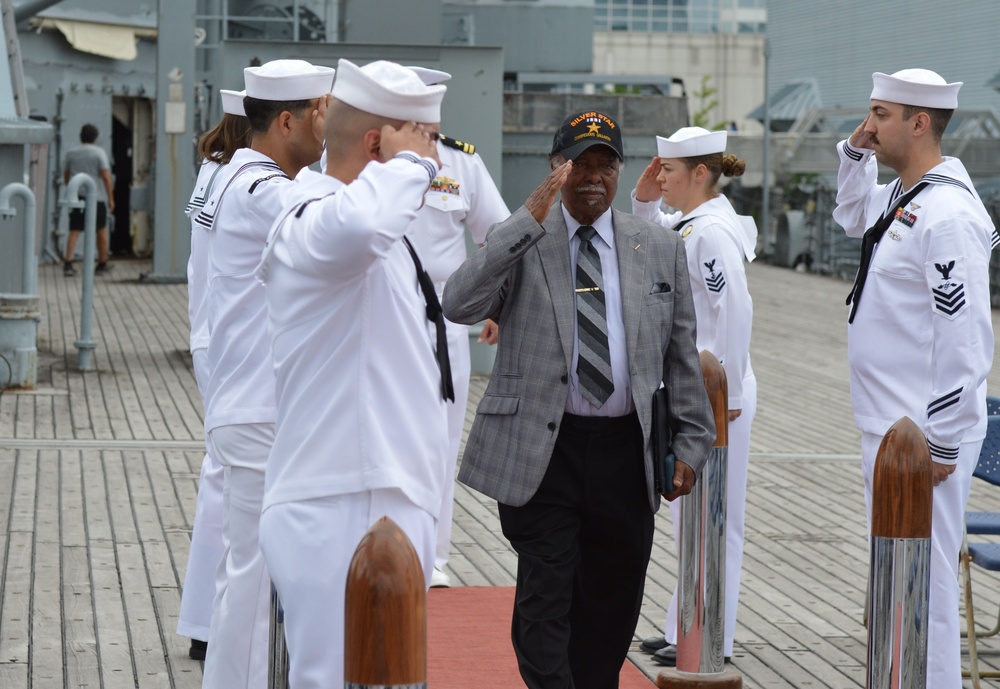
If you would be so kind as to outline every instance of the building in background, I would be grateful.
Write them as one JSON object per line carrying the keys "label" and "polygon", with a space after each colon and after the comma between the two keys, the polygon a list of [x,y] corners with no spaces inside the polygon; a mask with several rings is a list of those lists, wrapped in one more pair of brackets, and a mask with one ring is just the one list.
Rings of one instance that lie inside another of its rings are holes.
{"label": "building in background", "polygon": [[841,0],[835,3],[807,2],[800,0],[768,0],[768,33],[772,51],[770,76],[772,92],[793,81],[808,77],[816,80],[824,108],[866,108],[871,90],[871,73],[875,71],[891,72],[910,67],[919,67],[937,71],[949,81],[964,81],[959,100],[962,108],[1000,108],[1000,95],[989,83],[1000,71],[1000,52],[997,47],[997,28],[1000,24],[1000,4],[992,0],[966,0],[958,7],[931,0],[880,0],[876,6],[863,0]]}
{"label": "building in background", "polygon": [[[114,167],[116,209],[111,244],[117,251],[153,257],[156,279],[182,279],[187,253],[187,221],[177,221],[173,199],[187,199],[194,180],[194,143],[221,115],[217,89],[240,86],[244,66],[281,57],[295,57],[330,66],[343,56],[361,63],[380,58],[442,69],[452,73],[442,124],[449,134],[474,142],[512,207],[519,206],[533,186],[534,170],[544,169],[549,143],[538,132],[552,132],[568,108],[603,107],[635,133],[630,148],[638,162],[652,154],[652,135],[687,123],[683,85],[660,69],[653,75],[593,78],[594,0],[538,0],[532,3],[497,0],[287,0],[25,0],[15,6],[31,115],[56,126],[56,139],[49,149],[49,195],[38,202],[47,222],[42,230],[43,256],[56,261],[66,225],[56,204],[61,182],[52,171],[84,122],[95,122]],[[586,99],[575,100],[553,95],[575,89]],[[157,259],[169,255],[166,269],[157,268]],[[508,185],[502,183],[506,167],[513,169]],[[637,176],[642,166],[635,163],[629,170]],[[593,98],[604,92],[611,94],[606,101]],[[515,92],[505,104],[505,89]]]}
{"label": "building in background", "polygon": [[[992,28],[1000,24],[1000,2],[969,0],[958,13],[931,0],[884,0],[878,14],[898,18],[891,22],[857,20],[871,15],[870,5],[860,0],[826,3],[810,0],[98,0],[23,0],[15,5],[31,116],[54,124],[57,136],[49,148],[49,200],[39,199],[47,257],[56,258],[60,230],[55,200],[59,157],[86,121],[97,123],[114,166],[117,211],[112,245],[142,255],[171,253],[172,265],[186,262],[186,226],[165,217],[164,199],[189,197],[194,162],[156,170],[181,149],[190,155],[198,135],[220,117],[217,89],[239,85],[245,65],[281,57],[298,57],[327,65],[343,56],[361,63],[380,58],[444,69],[454,74],[442,115],[447,133],[474,142],[512,209],[521,205],[545,170],[551,132],[570,109],[606,109],[624,125],[627,163],[621,185],[632,185],[655,150],[654,136],[693,123],[732,130],[730,149],[748,162],[748,173],[731,192],[742,213],[762,208],[765,45],[769,44],[770,119],[769,174],[774,209],[795,208],[803,194],[814,201],[838,163],[832,145],[852,130],[866,108],[871,72],[920,65],[965,82],[959,111],[946,137],[945,151],[962,156],[977,181],[998,176],[1000,79]],[[178,71],[156,65],[167,42],[192,68]],[[781,220],[761,224],[764,254],[771,252]],[[803,224],[821,225],[826,208],[817,200]],[[160,145],[172,112],[173,150]],[[164,7],[173,8],[164,27]],[[789,261],[800,253],[786,247]]]}
{"label": "building in background", "polygon": [[[841,231],[830,220],[838,159],[832,146],[848,136],[866,115],[872,86],[871,74],[916,67],[934,70],[950,81],[963,81],[959,104],[942,141],[943,153],[961,158],[995,221],[1000,222],[1000,94],[996,89],[999,66],[995,27],[1000,26],[1000,4],[992,0],[969,0],[957,8],[934,0],[882,0],[877,5],[861,0],[842,0],[836,3],[796,0],[768,0],[767,34],[770,46],[769,74],[773,138],[771,147],[772,179],[779,204],[795,210],[778,216],[773,254],[791,266],[806,254],[812,267],[851,277],[856,267],[857,242],[843,243]],[[995,303],[1000,302],[1000,266],[993,265],[993,291]],[[886,183],[896,174],[884,168],[880,177]],[[752,116],[763,117],[760,108]]]}
{"label": "building in background", "polygon": [[760,124],[747,115],[763,101],[764,77],[763,43],[768,24],[768,0],[594,0],[594,71],[607,74],[667,74],[684,81],[691,116],[704,113],[708,127],[727,126],[741,131],[760,132]]}

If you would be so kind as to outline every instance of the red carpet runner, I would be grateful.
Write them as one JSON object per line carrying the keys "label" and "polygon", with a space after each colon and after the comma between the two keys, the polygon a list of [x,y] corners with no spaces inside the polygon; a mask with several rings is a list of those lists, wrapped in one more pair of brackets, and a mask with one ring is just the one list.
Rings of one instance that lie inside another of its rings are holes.
{"label": "red carpet runner", "polygon": [[[475,689],[482,686],[491,689],[523,689],[510,639],[510,622],[514,591],[513,587],[459,587],[447,589],[430,589],[428,599],[428,689]],[[630,662],[626,661],[620,675],[620,689],[649,689],[656,686]]]}

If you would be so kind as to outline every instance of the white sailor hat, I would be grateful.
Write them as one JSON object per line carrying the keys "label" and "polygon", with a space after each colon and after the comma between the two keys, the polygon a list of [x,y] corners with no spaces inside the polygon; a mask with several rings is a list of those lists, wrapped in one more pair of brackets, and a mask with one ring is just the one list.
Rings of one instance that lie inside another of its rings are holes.
{"label": "white sailor hat", "polygon": [[700,127],[685,127],[678,130],[668,138],[656,136],[658,156],[662,158],[685,158],[705,155],[713,153],[721,153],[725,150],[727,139],[727,134],[726,130],[716,131],[710,131]]}
{"label": "white sailor hat", "polygon": [[417,66],[406,66],[411,70],[427,85],[433,85],[442,83],[451,79],[452,75],[444,71]]}
{"label": "white sailor hat", "polygon": [[443,85],[427,86],[412,69],[387,61],[376,61],[360,67],[342,57],[338,63],[337,74],[332,91],[333,97],[362,111],[392,119],[425,123],[440,123],[440,106],[447,88]]}
{"label": "white sailor hat", "polygon": [[879,72],[872,73],[873,88],[870,98],[899,104],[949,110],[954,110],[958,105],[958,92],[964,82],[947,83],[940,75],[930,70],[922,69],[905,69],[889,75]]}
{"label": "white sailor hat", "polygon": [[303,60],[281,59],[271,61],[257,67],[248,67],[244,69],[244,75],[247,95],[257,99],[272,101],[286,101],[309,100],[323,96],[330,92],[335,70],[329,67],[313,65]]}
{"label": "white sailor hat", "polygon": [[247,91],[236,91],[225,89],[220,89],[220,93],[223,112],[227,114],[246,117],[243,101]]}

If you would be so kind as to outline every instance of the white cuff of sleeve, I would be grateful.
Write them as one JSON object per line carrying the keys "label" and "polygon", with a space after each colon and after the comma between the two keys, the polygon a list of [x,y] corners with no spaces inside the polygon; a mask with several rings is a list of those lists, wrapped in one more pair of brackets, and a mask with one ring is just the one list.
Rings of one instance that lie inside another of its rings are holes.
{"label": "white cuff of sleeve", "polygon": [[938,463],[952,465],[957,463],[959,455],[959,445],[953,445],[941,444],[928,440],[928,444],[932,460]]}
{"label": "white cuff of sleeve", "polygon": [[632,213],[637,216],[645,219],[654,220],[657,218],[660,210],[661,201],[658,199],[651,201],[639,201],[636,197],[636,191],[634,188],[630,194],[631,199]]}
{"label": "white cuff of sleeve", "polygon": [[845,157],[855,162],[862,162],[874,152],[870,149],[865,149],[855,148],[850,145],[848,139],[843,142],[842,150]]}
{"label": "white cuff of sleeve", "polygon": [[422,165],[428,173],[429,177],[429,182],[433,181],[437,174],[438,170],[436,162],[432,159],[419,156],[415,153],[408,151],[401,151],[394,156],[395,159],[402,159],[417,164]]}

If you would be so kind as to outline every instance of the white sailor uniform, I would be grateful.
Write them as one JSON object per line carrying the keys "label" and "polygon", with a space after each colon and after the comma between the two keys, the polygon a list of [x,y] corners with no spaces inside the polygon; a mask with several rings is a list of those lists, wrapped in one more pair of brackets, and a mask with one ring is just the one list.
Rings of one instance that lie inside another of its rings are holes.
{"label": "white sailor uniform", "polygon": [[[927,677],[927,689],[945,689],[961,687],[957,567],[971,478],[986,430],[986,377],[991,367],[994,344],[991,320],[988,265],[991,249],[997,245],[996,231],[961,161],[947,156],[921,179],[929,183],[902,209],[877,245],[854,321],[848,327],[848,353],[851,376],[851,394],[857,427],[862,431],[862,460],[869,522],[871,511],[871,486],[875,457],[884,432],[903,415],[912,419],[926,435],[933,461],[958,466],[948,479],[934,488]],[[871,150],[857,150],[844,141],[837,146],[840,162],[835,219],[851,237],[861,237],[905,191],[898,179],[886,186],[877,185],[877,166]]]}
{"label": "white sailor uniform", "polygon": [[371,162],[349,186],[330,176],[304,171],[298,176],[296,199],[314,201],[289,207],[273,228],[258,273],[266,289],[279,414],[273,450],[268,464],[260,544],[285,611],[285,633],[292,662],[289,683],[298,689],[343,687],[344,590],[349,563],[359,541],[373,523],[388,513],[412,541],[429,582],[434,560],[435,518],[439,511],[448,449],[447,416],[433,344],[433,325],[428,321],[414,263],[402,239],[438,169],[433,161],[404,153],[383,164]]}
{"label": "white sailor uniform", "polygon": [[[220,566],[224,557],[223,525],[223,495],[224,471],[206,442],[206,453],[202,462],[198,486],[195,515],[178,619],[177,635],[202,641],[208,641],[214,596],[225,575],[225,568]],[[207,159],[201,166],[191,198],[185,211],[192,222],[191,248],[187,271],[190,331],[189,345],[192,356],[196,381],[204,404],[205,390],[209,375],[207,360],[209,332],[205,300],[208,278],[207,236],[204,230],[192,221],[202,209],[224,166]]]}
{"label": "white sailor uniform", "polygon": [[[753,306],[747,285],[744,260],[753,261],[757,232],[752,218],[737,215],[727,197],[719,196],[704,203],[686,215],[676,213],[668,215],[659,210],[659,201],[645,203],[637,201],[633,192],[633,213],[678,230],[684,242],[697,322],[697,344],[699,351],[709,351],[717,357],[726,371],[730,410],[741,409],[740,417],[728,424],[726,570],[724,656],[732,656],[738,607],[743,550],[750,433],[757,402],[757,384],[749,359]],[[668,607],[664,638],[675,645],[677,637],[677,603],[675,590]],[[676,545],[680,542],[679,523],[680,509],[679,500],[670,503]]]}
{"label": "white sailor uniform", "polygon": [[[484,243],[487,232],[492,225],[509,217],[510,213],[479,155],[456,149],[444,142],[439,142],[438,150],[442,165],[425,197],[424,205],[408,228],[407,234],[435,285],[440,300],[447,279],[467,258],[466,228],[477,246]],[[464,426],[470,379],[470,351],[468,326],[447,321],[448,346],[456,401],[448,403],[449,458],[441,505],[438,516],[435,567],[442,568],[448,562],[452,524],[455,469]]]}
{"label": "white sailor uniform", "polygon": [[206,661],[204,687],[264,687],[266,683],[270,582],[258,543],[258,526],[264,490],[264,470],[273,439],[276,416],[274,372],[268,336],[264,290],[254,275],[269,229],[294,184],[269,157],[246,147],[237,151],[195,222],[206,228],[209,248],[208,319],[211,334],[208,350],[210,372],[205,413],[206,432],[218,460],[225,468],[226,585],[216,596]]}

